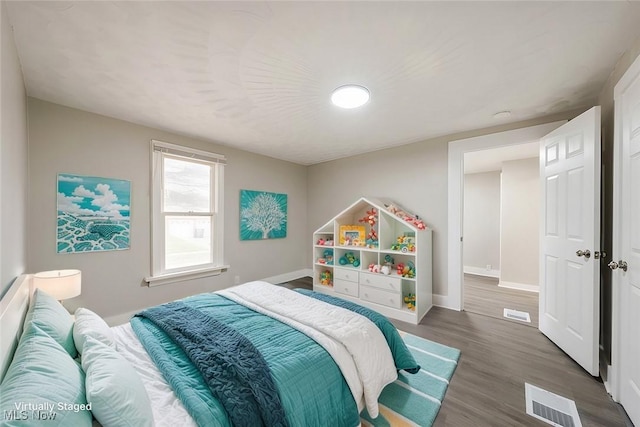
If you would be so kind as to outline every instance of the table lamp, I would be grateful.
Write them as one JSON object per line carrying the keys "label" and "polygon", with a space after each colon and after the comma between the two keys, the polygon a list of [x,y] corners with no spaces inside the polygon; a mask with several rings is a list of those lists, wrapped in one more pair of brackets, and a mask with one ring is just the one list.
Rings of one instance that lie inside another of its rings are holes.
{"label": "table lamp", "polygon": [[66,270],[57,270],[40,272],[33,275],[33,283],[34,287],[42,290],[58,300],[62,303],[63,300],[75,297],[81,294],[81,270],[68,269]]}

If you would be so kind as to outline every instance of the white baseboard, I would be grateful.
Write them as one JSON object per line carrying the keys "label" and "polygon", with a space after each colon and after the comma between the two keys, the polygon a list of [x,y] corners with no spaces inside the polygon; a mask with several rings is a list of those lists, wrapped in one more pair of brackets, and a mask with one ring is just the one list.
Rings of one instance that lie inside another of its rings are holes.
{"label": "white baseboard", "polygon": [[449,296],[445,295],[435,294],[433,294],[433,305],[436,306],[453,310],[457,311],[461,311],[456,307],[454,307],[450,300]]}
{"label": "white baseboard", "polygon": [[[305,277],[313,276],[313,269],[308,268],[262,279],[261,280],[271,283],[282,283]],[[115,326],[126,323],[130,320],[132,316],[140,311],[142,309],[138,309],[133,311],[124,313],[117,314],[112,316],[106,317],[104,319],[109,326]],[[433,305],[457,311],[460,310],[452,305],[449,300],[449,296],[445,295],[433,294]]]}
{"label": "white baseboard", "polygon": [[600,367],[600,371],[602,380],[605,387],[605,389],[609,395],[612,395],[612,388],[611,379],[609,375],[612,370],[611,369],[611,365],[607,365],[606,363],[602,363],[602,359],[601,358]]}
{"label": "white baseboard", "polygon": [[503,281],[501,280],[498,285],[500,287],[521,290],[531,292],[539,293],[539,286],[535,285],[525,284],[514,282]]}
{"label": "white baseboard", "polygon": [[290,281],[304,277],[313,277],[313,269],[307,268],[308,269],[303,269],[279,275],[266,278],[260,279],[266,282],[274,284],[282,283]]}
{"label": "white baseboard", "polygon": [[462,271],[466,274],[471,274],[481,276],[496,278],[500,278],[500,270],[496,270],[494,269],[488,270],[484,268],[477,267],[471,266],[464,266]]}

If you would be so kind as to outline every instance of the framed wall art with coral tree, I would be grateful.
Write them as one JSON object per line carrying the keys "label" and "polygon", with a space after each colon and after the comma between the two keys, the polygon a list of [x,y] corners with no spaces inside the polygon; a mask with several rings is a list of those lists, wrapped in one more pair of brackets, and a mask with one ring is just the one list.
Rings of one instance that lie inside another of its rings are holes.
{"label": "framed wall art with coral tree", "polygon": [[286,237],[287,229],[287,194],[247,190],[240,190],[240,240],[258,240],[280,238]]}

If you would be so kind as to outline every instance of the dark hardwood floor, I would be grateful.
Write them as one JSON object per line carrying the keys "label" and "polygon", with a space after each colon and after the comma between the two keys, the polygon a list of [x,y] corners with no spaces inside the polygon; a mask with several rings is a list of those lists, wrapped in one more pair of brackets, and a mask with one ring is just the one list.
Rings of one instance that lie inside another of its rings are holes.
{"label": "dark hardwood floor", "polygon": [[[465,311],[459,312],[434,306],[418,326],[392,320],[397,328],[405,331],[461,350],[461,357],[434,426],[450,426],[455,427],[478,426],[506,427],[511,426],[543,426],[548,425],[526,414],[523,383],[527,382],[565,397],[575,400],[583,426],[627,426],[621,407],[612,401],[601,382],[592,377],[535,328],[516,323]],[[312,288],[310,277],[284,284],[290,288]]]}
{"label": "dark hardwood floor", "polygon": [[[506,288],[498,286],[498,279],[494,278],[465,274],[464,277],[464,310],[470,312],[484,315],[537,328],[538,326],[538,293]],[[520,311],[529,312],[531,323],[522,322],[518,320],[512,320],[503,317],[504,308],[514,309]]]}

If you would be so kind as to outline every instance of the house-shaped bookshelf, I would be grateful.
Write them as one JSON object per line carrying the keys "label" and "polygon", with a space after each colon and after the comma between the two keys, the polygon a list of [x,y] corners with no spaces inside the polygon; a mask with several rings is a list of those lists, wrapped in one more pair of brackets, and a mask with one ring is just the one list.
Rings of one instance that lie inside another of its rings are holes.
{"label": "house-shaped bookshelf", "polygon": [[417,325],[432,306],[432,230],[421,220],[391,201],[362,197],[314,232],[313,239],[313,258],[314,290],[352,301],[375,310],[389,317]]}

